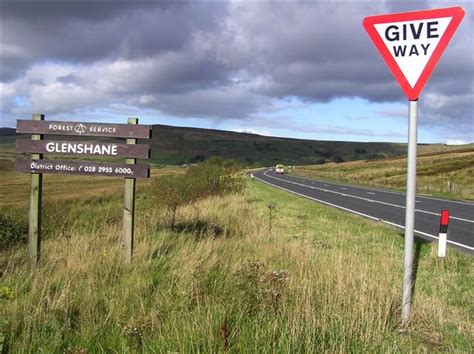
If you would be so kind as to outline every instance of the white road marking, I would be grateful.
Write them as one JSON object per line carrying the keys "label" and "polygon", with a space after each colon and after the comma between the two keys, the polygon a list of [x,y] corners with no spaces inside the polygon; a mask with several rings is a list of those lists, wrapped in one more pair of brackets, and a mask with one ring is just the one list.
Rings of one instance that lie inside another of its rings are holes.
{"label": "white road marking", "polygon": [[340,188],[343,190],[347,190],[347,188],[343,187]]}
{"label": "white road marking", "polygon": [[[457,204],[461,204],[465,205],[474,206],[474,202],[460,201],[452,200],[436,198],[436,197],[426,196],[424,195],[419,197],[425,199],[437,200],[443,202]],[[391,191],[383,189],[379,189],[380,192],[385,193],[399,195],[403,195],[403,193],[401,192]],[[307,181],[309,180],[302,178],[298,178],[301,180]],[[333,183],[334,186],[340,185],[337,183]],[[324,183],[324,186],[328,187],[328,185]],[[362,187],[356,187],[362,189],[364,188]]]}
{"label": "white road marking", "polygon": [[375,193],[371,192],[366,192],[368,193],[366,194],[375,195]]}
{"label": "white road marking", "polygon": [[[287,181],[289,180],[279,178],[272,176],[266,174],[270,171],[268,170],[263,174],[267,177],[278,180],[293,184],[298,185],[312,189],[320,190],[336,194],[343,196],[348,196],[353,198],[362,200],[366,201],[370,201],[369,199],[353,195],[349,195],[341,193],[336,191],[328,190],[295,182]],[[405,206],[403,206],[391,203],[374,200],[373,202],[394,207],[405,209]],[[431,215],[440,216],[440,213],[431,212],[419,209],[415,209],[415,211]],[[470,220],[458,217],[452,216],[449,218],[472,223],[474,223],[474,220]]]}
{"label": "white road marking", "polygon": [[[395,226],[404,229],[405,227],[401,225],[394,223],[366,214],[334,204],[308,196],[273,184],[267,181],[261,179],[257,177],[254,177],[262,182],[279,189],[284,190],[290,193],[315,201],[343,210],[365,217],[376,221],[380,221],[389,225]],[[447,242],[472,251],[474,250],[474,248],[451,240],[447,240]],[[437,239],[440,237],[433,235],[420,231],[414,230],[415,233]],[[265,171],[264,175],[270,178]]]}
{"label": "white road marking", "polygon": [[[451,240],[447,240],[447,242],[453,244],[470,250],[474,250],[474,248]],[[426,236],[436,239],[439,239],[439,236],[432,235],[421,231],[415,230],[414,229],[415,232],[420,234]],[[395,226],[400,228],[404,229],[406,228],[402,225],[401,225],[387,221],[381,220],[387,224]]]}

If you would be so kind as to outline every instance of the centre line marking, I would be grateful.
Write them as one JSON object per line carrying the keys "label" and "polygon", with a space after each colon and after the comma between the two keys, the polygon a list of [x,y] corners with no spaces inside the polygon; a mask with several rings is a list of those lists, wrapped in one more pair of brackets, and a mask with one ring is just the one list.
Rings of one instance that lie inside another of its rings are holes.
{"label": "centre line marking", "polygon": [[[369,199],[353,195],[349,195],[334,191],[330,190],[325,190],[321,188],[311,186],[295,182],[288,181],[288,180],[271,176],[267,174],[270,170],[263,173],[266,177],[278,180],[297,185],[309,188],[328,192],[344,196],[348,196],[353,198],[362,200],[369,201]],[[378,201],[373,202],[385,205],[405,209],[405,206],[386,202]],[[440,216],[440,214],[438,213],[417,209],[415,209],[415,212],[419,212],[432,215]],[[451,219],[455,219],[471,223],[474,223],[474,220],[470,220],[458,217],[451,216]]]}

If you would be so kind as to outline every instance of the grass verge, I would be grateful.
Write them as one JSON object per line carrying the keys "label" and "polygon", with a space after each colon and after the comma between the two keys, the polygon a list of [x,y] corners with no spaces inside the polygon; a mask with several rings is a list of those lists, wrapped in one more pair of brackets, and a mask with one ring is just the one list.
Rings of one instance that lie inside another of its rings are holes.
{"label": "grass verge", "polygon": [[413,321],[409,328],[399,329],[403,242],[396,230],[337,210],[327,208],[249,180],[244,194],[211,198],[180,208],[176,223],[172,229],[166,210],[156,208],[148,197],[146,188],[139,190],[137,199],[136,250],[132,267],[123,266],[121,262],[121,194],[107,198],[91,197],[86,202],[61,200],[62,205],[50,210],[51,219],[72,220],[61,229],[55,228],[44,242],[41,266],[35,274],[28,272],[26,246],[0,252],[1,282],[1,333],[4,352],[168,352],[352,352],[473,351],[473,258],[450,248],[447,259],[439,261],[431,244],[417,245],[417,269]]}

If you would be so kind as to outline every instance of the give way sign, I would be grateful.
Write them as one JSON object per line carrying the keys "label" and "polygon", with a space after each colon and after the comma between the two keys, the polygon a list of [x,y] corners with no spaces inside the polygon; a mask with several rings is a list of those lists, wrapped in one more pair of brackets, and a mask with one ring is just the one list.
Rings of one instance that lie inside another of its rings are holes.
{"label": "give way sign", "polygon": [[409,100],[416,100],[426,83],[462,19],[465,11],[460,7],[447,8],[372,16],[366,17],[363,21],[364,27]]}

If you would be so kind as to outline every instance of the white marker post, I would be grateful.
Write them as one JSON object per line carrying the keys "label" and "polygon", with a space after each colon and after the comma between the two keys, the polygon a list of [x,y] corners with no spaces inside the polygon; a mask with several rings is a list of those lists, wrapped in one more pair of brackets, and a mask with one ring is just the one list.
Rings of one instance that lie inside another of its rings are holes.
{"label": "white marker post", "polygon": [[458,6],[450,8],[382,15],[366,17],[363,21],[364,27],[409,100],[409,118],[406,209],[405,222],[405,241],[403,287],[402,296],[402,326],[408,325],[410,320],[413,282],[414,235],[415,219],[417,143],[418,97],[464,16],[464,10]]}
{"label": "white marker post", "polygon": [[438,242],[438,257],[443,258],[446,256],[447,242],[447,236],[449,220],[449,211],[447,210],[442,210],[441,214],[440,223],[439,237]]}

